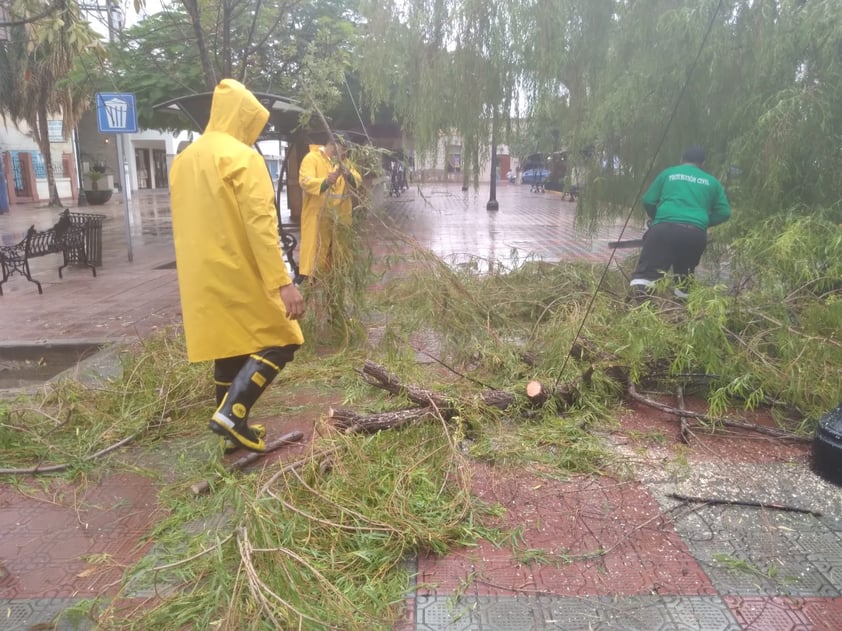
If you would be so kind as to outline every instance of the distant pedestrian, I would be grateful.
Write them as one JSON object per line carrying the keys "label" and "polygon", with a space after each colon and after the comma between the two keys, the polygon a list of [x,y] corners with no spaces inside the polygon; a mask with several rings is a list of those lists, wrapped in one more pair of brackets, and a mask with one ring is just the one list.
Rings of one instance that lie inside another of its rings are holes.
{"label": "distant pedestrian", "polygon": [[731,215],[731,209],[723,187],[717,179],[702,169],[705,158],[705,150],[697,145],[689,148],[683,155],[681,164],[666,169],[659,174],[641,199],[652,225],[644,236],[642,251],[630,283],[632,289],[638,293],[644,293],[665,273],[671,270],[678,278],[679,285],[674,291],[677,297],[686,297],[687,280],[694,272],[706,248],[707,242],[707,229],[727,221]]}
{"label": "distant pedestrian", "polygon": [[263,426],[248,424],[248,416],[254,404],[304,341],[297,319],[304,313],[304,301],[289,276],[280,249],[273,186],[262,157],[252,146],[268,121],[269,114],[252,93],[236,80],[223,79],[214,90],[209,121],[203,135],[175,157],[170,176],[171,204],[175,252],[188,360],[194,362],[213,360],[217,408],[210,421],[209,428],[226,439],[231,447],[242,447],[259,453],[265,450]]}

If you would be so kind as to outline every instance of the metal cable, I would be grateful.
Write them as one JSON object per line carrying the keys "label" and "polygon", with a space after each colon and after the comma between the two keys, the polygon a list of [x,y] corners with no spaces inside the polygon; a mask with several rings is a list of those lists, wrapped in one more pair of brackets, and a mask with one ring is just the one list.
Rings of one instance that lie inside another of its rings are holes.
{"label": "metal cable", "polygon": [[[688,87],[694,71],[704,50],[716,19],[723,5],[724,0],[720,0],[711,16],[699,48],[694,60],[689,69],[683,85],[664,129],[663,133],[644,176],[641,180],[640,186],[626,218],[617,241],[621,240],[624,233],[629,223],[638,201],[643,192],[644,185],[648,180],[653,169],[657,157],[660,152]],[[600,290],[611,264],[614,260],[617,247],[614,247],[600,277],[597,285],[591,296],[585,312],[571,344],[570,349],[566,355],[555,382],[554,389],[558,387],[569,359],[593,307],[596,297]]]}

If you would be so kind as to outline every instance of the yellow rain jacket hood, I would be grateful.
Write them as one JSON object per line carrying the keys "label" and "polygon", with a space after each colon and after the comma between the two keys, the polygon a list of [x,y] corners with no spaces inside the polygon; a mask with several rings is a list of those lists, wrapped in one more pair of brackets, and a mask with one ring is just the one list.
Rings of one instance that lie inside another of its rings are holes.
{"label": "yellow rain jacket hood", "polygon": [[268,121],[269,113],[247,89],[237,81],[225,79],[215,88],[208,125],[204,134],[175,158],[170,175],[172,219],[177,268],[188,357],[193,362],[244,355],[269,347],[304,343],[298,322],[289,320],[278,290],[291,282],[279,245],[273,187],[263,158],[251,147]]}

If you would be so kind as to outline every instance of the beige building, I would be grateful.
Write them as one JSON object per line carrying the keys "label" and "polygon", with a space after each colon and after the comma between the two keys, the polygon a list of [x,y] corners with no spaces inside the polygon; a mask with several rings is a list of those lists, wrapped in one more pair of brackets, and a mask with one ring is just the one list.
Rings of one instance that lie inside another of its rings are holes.
{"label": "beige building", "polygon": [[[25,124],[15,127],[8,120],[5,126],[0,122],[0,175],[3,179],[9,204],[38,202],[49,199],[46,165],[42,154]],[[78,190],[78,180],[73,143],[61,135],[61,120],[50,120],[50,139],[53,168],[60,198],[67,201],[75,200]]]}

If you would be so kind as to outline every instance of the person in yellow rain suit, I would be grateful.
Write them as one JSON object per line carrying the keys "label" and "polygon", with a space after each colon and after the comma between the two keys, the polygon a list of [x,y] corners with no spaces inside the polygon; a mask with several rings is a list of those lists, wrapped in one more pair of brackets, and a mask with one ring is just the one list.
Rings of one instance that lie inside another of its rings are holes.
{"label": "person in yellow rain suit", "polygon": [[251,147],[268,121],[269,113],[240,82],[224,78],[214,90],[209,121],[203,135],[175,157],[170,176],[172,218],[177,270],[189,362],[214,361],[217,407],[208,426],[232,445],[258,452],[265,450],[262,427],[248,424],[248,413],[263,392],[305,340],[296,320],[304,313],[304,302],[285,268],[280,248],[273,187],[263,158]]}
{"label": "person in yellow rain suit", "polygon": [[330,267],[333,249],[338,247],[335,241],[336,223],[350,227],[352,220],[353,190],[360,186],[362,179],[357,171],[347,159],[345,147],[338,138],[324,146],[310,145],[308,154],[304,157],[299,168],[299,182],[303,192],[303,203],[301,217],[301,238],[299,262],[299,273],[304,278],[326,271]]}

